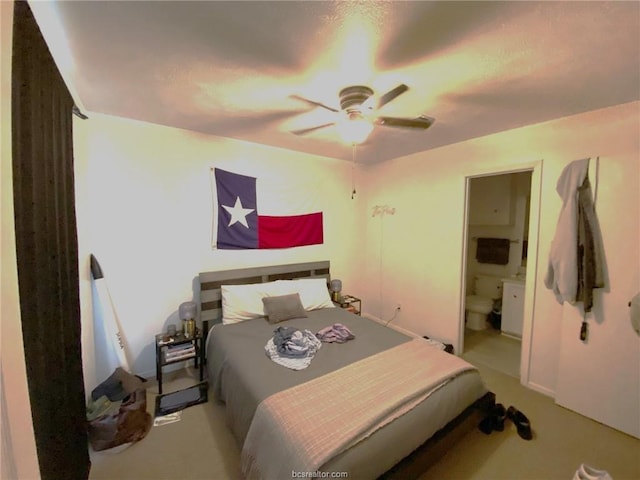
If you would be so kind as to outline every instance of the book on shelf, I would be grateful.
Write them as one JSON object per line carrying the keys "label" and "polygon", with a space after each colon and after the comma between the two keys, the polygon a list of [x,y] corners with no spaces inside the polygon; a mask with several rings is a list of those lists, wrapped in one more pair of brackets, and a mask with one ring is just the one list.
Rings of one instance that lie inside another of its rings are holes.
{"label": "book on shelf", "polygon": [[192,350],[187,350],[180,352],[171,353],[169,352],[165,352],[165,361],[170,361],[177,360],[185,358],[190,358],[194,357],[196,353],[195,349],[190,349]]}
{"label": "book on shelf", "polygon": [[176,352],[186,350],[193,349],[194,347],[193,343],[188,342],[190,343],[184,343],[176,345],[170,345],[166,347],[166,351],[171,352]]}
{"label": "book on shelf", "polygon": [[349,306],[353,303],[355,302],[359,302],[360,300],[354,297],[349,295],[346,295],[341,298],[340,305],[341,307],[345,307]]}
{"label": "book on shelf", "polygon": [[166,349],[165,352],[167,354],[180,354],[191,351],[195,351],[195,346],[191,345],[186,348],[174,349]]}
{"label": "book on shelf", "polygon": [[165,354],[172,355],[180,355],[188,352],[192,352],[195,351],[195,347],[191,346],[193,347],[183,349],[171,350],[166,349]]}
{"label": "book on shelf", "polygon": [[170,362],[182,360],[186,360],[191,359],[195,357],[195,352],[190,352],[192,353],[187,354],[170,357],[165,357],[165,362]]}

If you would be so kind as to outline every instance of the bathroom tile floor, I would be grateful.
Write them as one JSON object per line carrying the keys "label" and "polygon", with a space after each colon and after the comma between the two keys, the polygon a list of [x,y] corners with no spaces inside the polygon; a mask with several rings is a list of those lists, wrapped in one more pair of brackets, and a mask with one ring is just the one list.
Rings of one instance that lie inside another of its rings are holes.
{"label": "bathroom tile floor", "polygon": [[489,328],[485,330],[477,331],[466,329],[465,332],[463,358],[474,365],[479,363],[516,378],[520,378],[520,365],[521,343],[519,340],[503,335],[499,330]]}

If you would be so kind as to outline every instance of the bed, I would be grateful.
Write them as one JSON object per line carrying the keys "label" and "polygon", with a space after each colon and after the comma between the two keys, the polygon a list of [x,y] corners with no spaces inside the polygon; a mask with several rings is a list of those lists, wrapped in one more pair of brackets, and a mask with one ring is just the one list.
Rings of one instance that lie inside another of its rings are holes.
{"label": "bed", "polygon": [[[348,472],[349,478],[416,478],[460,437],[476,426],[492,407],[496,398],[485,386],[476,369],[457,357],[445,352],[422,338],[413,338],[331,304],[326,286],[330,278],[329,262],[306,263],[199,273],[202,326],[208,331],[206,343],[207,372],[214,398],[224,403],[228,424],[242,450],[242,468],[247,478],[284,478],[318,475],[323,472]],[[265,352],[265,345],[278,327],[292,327],[302,331],[316,332],[334,324],[343,324],[356,338],[342,343],[322,343],[306,368],[294,370],[272,361]],[[297,295],[305,316],[273,314],[256,316],[258,305],[247,300],[239,310],[235,309],[247,291],[249,295],[272,296],[275,301]]]}

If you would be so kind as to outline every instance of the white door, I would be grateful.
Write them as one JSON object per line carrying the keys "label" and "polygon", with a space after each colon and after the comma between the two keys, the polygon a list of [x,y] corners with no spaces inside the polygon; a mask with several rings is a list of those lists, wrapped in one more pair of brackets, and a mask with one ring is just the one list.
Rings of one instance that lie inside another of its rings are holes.
{"label": "white door", "polygon": [[[606,261],[607,283],[606,288],[594,290],[594,311],[587,316],[588,336],[585,342],[580,340],[580,330],[583,319],[582,303],[573,306],[565,303],[562,309],[562,329],[556,395],[556,400],[558,404],[636,437],[640,438],[640,339],[631,326],[628,303],[640,288],[640,217],[639,213],[640,195],[636,183],[627,180],[638,176],[637,159],[629,158],[627,163],[617,165],[617,169],[606,164],[601,170],[600,183],[608,187],[597,193],[596,211],[602,233]],[[593,184],[597,189],[598,175],[590,169],[589,176]],[[597,162],[591,161],[591,167],[597,166]],[[621,211],[620,205],[629,206]]]}
{"label": "white door", "polygon": [[562,329],[557,387],[556,392],[556,403],[640,439],[640,341],[630,325],[627,305],[632,295],[612,294],[597,294],[595,299],[607,313],[598,321],[588,316],[588,336],[586,342],[580,341],[580,330],[582,322],[582,308],[565,304],[563,308]]}

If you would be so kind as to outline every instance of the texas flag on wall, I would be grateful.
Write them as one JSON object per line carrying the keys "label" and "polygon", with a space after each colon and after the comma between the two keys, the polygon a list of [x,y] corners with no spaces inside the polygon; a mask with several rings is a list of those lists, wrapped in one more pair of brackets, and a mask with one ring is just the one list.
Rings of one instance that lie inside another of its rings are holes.
{"label": "texas flag on wall", "polygon": [[310,206],[308,191],[295,191],[295,182],[281,183],[281,176],[279,181],[263,180],[214,168],[212,181],[214,209],[213,232],[213,247],[220,249],[276,249],[318,244],[323,244],[323,213],[305,210]]}

